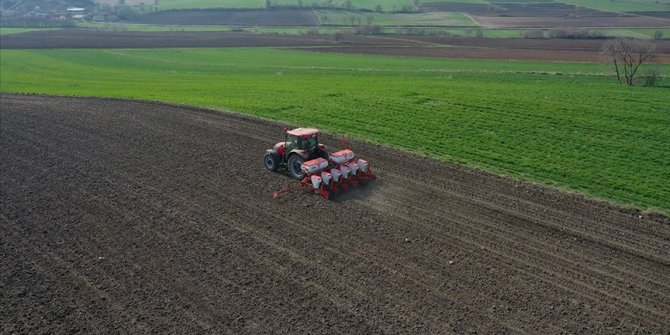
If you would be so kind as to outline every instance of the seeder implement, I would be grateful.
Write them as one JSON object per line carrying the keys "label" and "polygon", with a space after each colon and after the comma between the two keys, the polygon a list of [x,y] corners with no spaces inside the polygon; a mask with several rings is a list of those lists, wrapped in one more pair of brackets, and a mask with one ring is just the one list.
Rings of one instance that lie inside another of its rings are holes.
{"label": "seeder implement", "polygon": [[[329,199],[340,194],[365,185],[370,181],[376,179],[367,161],[363,159],[356,159],[354,154],[349,148],[330,154],[325,151],[325,147],[317,141],[318,130],[298,128],[287,132],[287,137],[285,141],[276,144],[273,149],[268,150],[265,159],[265,165],[268,170],[277,171],[280,166],[286,166],[293,177],[300,180],[300,182],[288,188],[274,192],[273,197],[278,198],[283,194],[302,188],[319,195],[325,199]],[[343,145],[347,146],[346,141],[343,137]]]}

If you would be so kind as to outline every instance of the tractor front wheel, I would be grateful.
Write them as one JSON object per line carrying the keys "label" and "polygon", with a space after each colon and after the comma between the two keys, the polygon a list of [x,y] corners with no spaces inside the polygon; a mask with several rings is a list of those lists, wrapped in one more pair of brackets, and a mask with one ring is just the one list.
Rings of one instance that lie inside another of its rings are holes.
{"label": "tractor front wheel", "polygon": [[278,170],[279,164],[279,155],[276,153],[271,152],[267,152],[264,157],[264,165],[267,170],[275,172]]}
{"label": "tractor front wheel", "polygon": [[301,167],[304,161],[302,157],[297,154],[294,154],[289,157],[288,162],[288,168],[293,178],[300,180],[304,178],[305,176],[303,172]]}

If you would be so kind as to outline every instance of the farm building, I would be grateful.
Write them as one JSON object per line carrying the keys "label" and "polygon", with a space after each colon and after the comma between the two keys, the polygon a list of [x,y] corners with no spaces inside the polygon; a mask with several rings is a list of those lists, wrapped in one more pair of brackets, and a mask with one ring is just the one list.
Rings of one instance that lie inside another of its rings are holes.
{"label": "farm building", "polygon": [[140,6],[153,6],[157,5],[158,1],[159,0],[94,0],[95,4],[108,5],[114,6],[117,5]]}

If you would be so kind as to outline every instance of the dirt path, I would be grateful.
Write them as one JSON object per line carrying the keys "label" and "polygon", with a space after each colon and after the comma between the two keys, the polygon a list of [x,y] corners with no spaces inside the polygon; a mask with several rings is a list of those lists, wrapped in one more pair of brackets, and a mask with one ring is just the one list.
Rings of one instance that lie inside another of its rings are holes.
{"label": "dirt path", "polygon": [[[670,329],[670,225],[662,219],[645,217],[598,202],[373,145],[353,142],[353,150],[370,160],[380,179],[375,185],[333,203],[299,191],[276,201],[270,193],[291,183],[289,177],[263,171],[260,156],[280,135],[281,127],[268,122],[211,111],[151,103],[112,100],[1,95],[0,128],[0,333],[31,332],[135,333],[140,332],[207,333],[340,333],[363,334],[386,333],[668,333]],[[327,144],[337,144],[334,137],[326,137]]]}

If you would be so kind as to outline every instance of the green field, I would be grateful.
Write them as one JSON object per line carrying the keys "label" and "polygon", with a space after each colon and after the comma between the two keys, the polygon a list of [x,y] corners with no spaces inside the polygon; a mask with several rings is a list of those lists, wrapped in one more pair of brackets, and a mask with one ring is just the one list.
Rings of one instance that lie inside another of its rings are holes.
{"label": "green field", "polygon": [[38,31],[49,30],[60,29],[58,28],[11,28],[3,27],[1,28],[0,29],[0,36],[5,35],[14,34],[33,31]]}
{"label": "green field", "polygon": [[[656,207],[668,214],[670,206],[670,88],[620,87],[613,77],[603,75],[608,69],[599,64],[455,60],[327,54],[257,48],[243,49],[81,50],[2,50],[0,59],[0,92],[31,92],[62,95],[102,96],[155,100],[233,110],[303,126],[312,126],[402,148],[441,159],[580,192],[643,208]],[[660,66],[664,73],[670,73],[670,66]]]}

